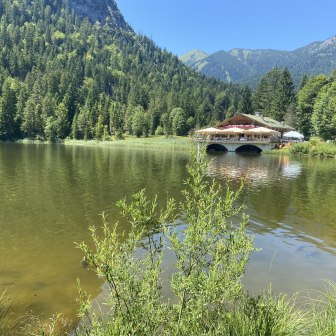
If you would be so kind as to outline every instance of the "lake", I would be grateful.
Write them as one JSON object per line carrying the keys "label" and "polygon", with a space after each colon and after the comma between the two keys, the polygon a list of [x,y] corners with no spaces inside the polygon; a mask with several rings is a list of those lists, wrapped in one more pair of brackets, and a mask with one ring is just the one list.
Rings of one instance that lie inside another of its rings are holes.
{"label": "lake", "polygon": [[[101,226],[100,214],[104,211],[109,214],[110,222],[122,221],[114,204],[118,200],[145,188],[150,196],[158,195],[159,203],[163,204],[168,197],[173,197],[180,201],[189,157],[188,152],[158,149],[139,149],[122,146],[101,147],[29,144],[0,144],[0,184],[1,188],[0,207],[0,292],[6,289],[14,299],[13,307],[17,314],[32,312],[47,319],[59,311],[71,319],[76,315],[76,278],[80,278],[83,287],[95,297],[101,292],[101,282],[81,265],[82,254],[76,247],[75,242],[89,241],[88,226],[93,225]],[[309,288],[322,289],[325,279],[336,280],[336,161],[304,158],[295,159],[284,156],[223,153],[210,155],[209,175],[224,184],[228,181],[234,189],[244,178],[246,187],[242,198],[247,207],[246,212],[251,216],[249,229],[255,236],[255,246],[262,250],[251,255],[244,283],[251,292],[256,293],[271,284],[275,293],[284,292],[289,294]]]}

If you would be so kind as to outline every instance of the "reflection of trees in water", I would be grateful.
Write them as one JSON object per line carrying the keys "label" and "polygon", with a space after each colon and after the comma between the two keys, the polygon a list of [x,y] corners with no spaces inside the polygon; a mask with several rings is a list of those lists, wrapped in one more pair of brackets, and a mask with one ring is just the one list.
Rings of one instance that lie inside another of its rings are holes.
{"label": "reflection of trees in water", "polygon": [[279,228],[283,228],[289,235],[293,235],[305,241],[322,241],[317,244],[324,248],[336,247],[336,209],[335,205],[336,191],[333,181],[336,181],[336,172],[334,160],[324,160],[304,158],[298,160],[285,156],[276,156],[264,155],[253,157],[249,156],[231,155],[214,156],[209,168],[209,175],[225,180],[231,180],[233,185],[244,179],[247,186],[244,197],[247,208],[253,219],[262,225],[252,225],[256,232],[275,231]]}
{"label": "reflection of trees in water", "polygon": [[335,163],[334,160],[304,159],[302,161],[304,172],[299,181],[296,181],[296,188],[293,197],[293,206],[297,211],[296,215],[301,221],[297,221],[297,225],[303,225],[311,236],[320,238],[326,245],[330,245],[336,248],[336,209],[335,205],[336,193],[335,183],[336,179]]}
{"label": "reflection of trees in water", "polygon": [[228,180],[236,182],[243,180],[250,182],[261,180],[267,176],[267,167],[263,166],[258,157],[256,158],[252,156],[243,156],[236,154],[232,154],[230,153],[225,155],[219,155],[211,157],[211,160],[208,169],[208,173],[210,176],[218,178],[224,180]]}

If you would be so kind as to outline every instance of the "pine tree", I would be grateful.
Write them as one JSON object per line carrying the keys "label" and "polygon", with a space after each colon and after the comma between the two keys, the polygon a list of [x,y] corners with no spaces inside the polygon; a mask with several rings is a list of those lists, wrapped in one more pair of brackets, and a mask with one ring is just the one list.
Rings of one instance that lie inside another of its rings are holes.
{"label": "pine tree", "polygon": [[274,119],[279,121],[283,121],[290,105],[293,101],[295,95],[294,92],[294,85],[291,74],[287,68],[285,68],[280,75],[280,77],[275,87],[274,98],[271,105],[271,109],[270,114]]}
{"label": "pine tree", "polygon": [[0,103],[0,140],[11,140],[17,137],[17,126],[16,122],[17,106],[17,90],[15,81],[12,78],[8,77],[5,81],[2,88],[2,97]]}
{"label": "pine tree", "polygon": [[272,105],[276,92],[276,88],[281,75],[281,71],[279,68],[275,68],[269,72],[261,78],[260,82],[256,90],[253,94],[253,104],[254,110],[258,112],[262,112],[265,116],[271,115]]}
{"label": "pine tree", "polygon": [[240,99],[238,105],[238,113],[251,114],[253,114],[252,95],[252,93],[249,87],[245,85],[242,90]]}

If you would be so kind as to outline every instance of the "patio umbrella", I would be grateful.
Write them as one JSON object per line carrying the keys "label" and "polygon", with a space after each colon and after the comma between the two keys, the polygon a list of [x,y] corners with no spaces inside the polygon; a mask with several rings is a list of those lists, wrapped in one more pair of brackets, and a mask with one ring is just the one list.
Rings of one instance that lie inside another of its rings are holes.
{"label": "patio umbrella", "polygon": [[296,131],[290,131],[283,134],[283,136],[287,138],[292,138],[301,139],[305,138],[303,137],[305,136]]}
{"label": "patio umbrella", "polygon": [[234,127],[230,128],[222,129],[220,133],[223,134],[237,134],[244,133],[246,130],[236,127]]}
{"label": "patio umbrella", "polygon": [[210,127],[212,128],[200,129],[202,130],[197,130],[195,133],[205,134],[210,133],[214,134],[215,133],[220,133],[221,130],[220,130],[216,128]]}
{"label": "patio umbrella", "polygon": [[255,127],[257,128],[250,129],[245,131],[245,133],[252,134],[280,134],[279,132],[274,130],[263,127]]}

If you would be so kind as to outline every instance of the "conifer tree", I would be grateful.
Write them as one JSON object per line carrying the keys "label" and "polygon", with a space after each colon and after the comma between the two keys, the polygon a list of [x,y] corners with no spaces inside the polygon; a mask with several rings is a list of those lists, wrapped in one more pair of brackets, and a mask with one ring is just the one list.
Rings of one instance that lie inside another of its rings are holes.
{"label": "conifer tree", "polygon": [[241,95],[241,97],[238,104],[238,113],[251,114],[253,114],[252,97],[252,93],[250,89],[247,85],[245,85],[242,90]]}
{"label": "conifer tree", "polygon": [[291,74],[286,67],[281,73],[278,81],[275,86],[274,96],[272,101],[271,108],[269,115],[275,119],[279,121],[283,121],[287,111],[294,98],[294,85]]}

